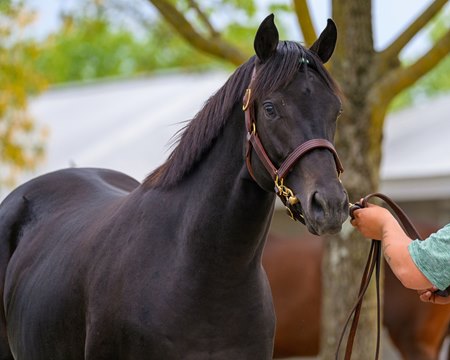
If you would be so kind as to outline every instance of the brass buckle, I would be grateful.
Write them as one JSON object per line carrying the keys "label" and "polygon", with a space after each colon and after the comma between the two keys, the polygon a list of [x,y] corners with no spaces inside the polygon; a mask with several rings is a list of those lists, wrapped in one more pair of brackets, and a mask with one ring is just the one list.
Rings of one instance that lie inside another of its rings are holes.
{"label": "brass buckle", "polygon": [[244,111],[246,111],[247,110],[250,102],[251,93],[251,89],[249,88],[247,88],[244,97],[244,103],[242,109]]}

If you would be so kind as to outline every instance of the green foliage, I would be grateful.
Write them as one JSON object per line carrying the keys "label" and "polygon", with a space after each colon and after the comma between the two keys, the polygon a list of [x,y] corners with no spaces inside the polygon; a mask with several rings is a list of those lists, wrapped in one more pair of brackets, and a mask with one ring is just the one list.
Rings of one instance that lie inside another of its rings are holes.
{"label": "green foliage", "polygon": [[4,14],[5,12],[9,11],[9,9],[11,5],[11,0],[0,0],[0,14]]}
{"label": "green foliage", "polygon": [[230,5],[236,9],[240,9],[244,11],[250,17],[254,16],[256,13],[257,8],[255,4],[255,1],[251,0],[247,1],[237,0],[223,0],[220,2],[224,5]]}
{"label": "green foliage", "polygon": [[71,19],[67,19],[61,31],[49,37],[46,42],[42,45],[43,51],[37,62],[37,67],[46,74],[51,82],[59,82],[97,78],[119,74],[128,75],[133,73],[135,66],[131,59],[137,56],[133,37],[128,32],[120,32],[112,33],[107,23],[101,20],[97,21],[82,20],[72,23]]}
{"label": "green foliage", "polygon": [[272,13],[282,13],[280,12],[290,13],[294,11],[292,4],[282,3],[273,3],[269,4],[269,11]]}
{"label": "green foliage", "polygon": [[[450,92],[450,56],[447,56],[435,67],[412,86],[397,96],[390,105],[390,111],[397,111],[412,105],[416,99],[421,99],[438,95],[444,93]],[[443,36],[444,33],[448,30],[450,21],[450,11],[448,11],[436,19],[429,31],[430,42],[434,43]]]}
{"label": "green foliage", "polygon": [[34,64],[39,54],[39,49],[33,41],[22,39],[21,34],[26,27],[33,19],[33,15],[25,11],[21,3],[15,4],[1,0],[0,15],[0,155],[0,187],[13,185],[22,170],[34,168],[43,155],[43,141],[44,133],[38,133],[33,121],[27,110],[29,96],[38,93],[44,89],[47,81],[34,69]]}
{"label": "green foliage", "polygon": [[148,72],[169,69],[199,70],[216,67],[223,67],[228,65],[210,56],[199,52],[190,46],[179,36],[162,20],[158,19],[152,25],[145,37],[145,42],[140,44],[146,49],[145,55],[141,57],[140,68],[140,72]]}
{"label": "green foliage", "polygon": [[415,100],[431,97],[441,94],[450,92],[450,57],[448,56],[439,63],[436,67],[423,77],[413,86],[400,94],[393,100],[390,106],[390,111],[397,111],[409,106],[414,103]]}
{"label": "green foliage", "polygon": [[432,71],[419,81],[418,85],[420,89],[417,90],[428,96],[433,96],[437,94],[450,91],[450,58],[448,55],[444,60],[439,63]]}
{"label": "green foliage", "polygon": [[[115,76],[129,76],[168,69],[202,70],[207,68],[230,67],[228,63],[199,52],[193,48],[183,39],[160,17],[144,17],[138,3],[126,3],[122,0],[87,1],[65,15],[62,28],[52,34],[42,42],[42,52],[36,63],[37,68],[46,75],[51,83],[59,83],[71,81],[82,81]],[[215,37],[211,32],[211,23],[224,40],[234,44],[246,53],[252,53],[252,42],[255,30],[261,18],[257,16],[257,7],[254,1],[219,0],[212,2],[195,2],[188,0],[172,2],[189,20],[196,30],[206,37]],[[282,13],[290,7],[282,2],[267,7]],[[132,20],[125,23],[117,20],[127,17]],[[285,30],[279,26],[281,37],[285,35]],[[225,17],[217,15],[225,13],[233,15]],[[206,22],[202,15],[210,19]],[[130,23],[137,25],[138,31]],[[115,7],[117,12],[110,12]]]}
{"label": "green foliage", "polygon": [[158,19],[153,22],[142,37],[122,26],[118,26],[101,11],[88,11],[78,10],[65,17],[62,29],[49,36],[41,45],[43,50],[36,64],[38,69],[46,75],[51,83],[58,83],[72,81],[81,81],[114,76],[128,76],[171,68],[200,69],[216,64],[210,57],[200,54],[189,46],[171,30],[166,23]]}
{"label": "green foliage", "polygon": [[[239,47],[244,53],[253,53],[253,41],[255,34],[255,32],[261,21],[261,14],[257,15],[254,11],[249,11],[246,15],[245,20],[241,19],[231,22],[227,26],[223,31],[221,35],[223,38]],[[291,7],[285,4],[273,3],[268,5],[268,8],[264,16],[268,15],[270,13],[276,13],[278,17],[282,13],[292,11]],[[280,35],[280,39],[287,39],[287,32],[282,21],[277,21],[277,28]]]}

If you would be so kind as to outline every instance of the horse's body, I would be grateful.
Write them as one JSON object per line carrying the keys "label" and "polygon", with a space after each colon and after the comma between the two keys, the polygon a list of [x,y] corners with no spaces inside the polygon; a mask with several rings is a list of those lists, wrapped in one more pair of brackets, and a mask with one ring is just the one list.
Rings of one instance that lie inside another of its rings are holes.
{"label": "horse's body", "polygon": [[[295,214],[301,213],[309,230],[318,234],[338,231],[346,217],[347,196],[337,177],[336,160],[330,149],[340,105],[330,79],[322,65],[331,55],[336,41],[336,29],[331,21],[311,51],[293,42],[279,42],[272,15],[261,24],[255,39],[256,56],[240,67],[192,121],[182,134],[179,144],[166,162],[141,184],[125,175],[113,171],[96,169],[75,169],[59,171],[35,179],[21,186],[8,196],[0,207],[0,267],[4,305],[1,322],[0,359],[49,359],[95,359],[271,359],[275,320],[269,285],[261,263],[262,252],[274,205],[273,181],[256,153],[247,143],[247,136],[259,137],[275,166],[279,166],[285,157],[301,143],[318,137],[327,140],[325,148],[313,149],[295,163],[284,180],[296,195]],[[249,83],[254,85],[254,92],[246,98],[259,130],[247,135],[242,108],[242,98]]]}
{"label": "horse's body", "polygon": [[[316,236],[306,235],[301,238],[292,238],[269,234],[263,256],[263,261],[271,286],[277,320],[274,350],[274,356],[279,358],[297,356],[315,356],[319,355],[321,321],[321,298],[322,294],[321,265],[323,250],[323,239]],[[383,322],[394,345],[405,360],[437,360],[444,339],[450,322],[450,305],[438,305],[421,302],[416,292],[405,288],[386,265],[385,270],[383,310]],[[433,231],[430,227],[420,226],[421,233],[425,235]]]}
{"label": "horse's body", "polygon": [[[9,336],[17,359],[77,359],[85,357],[90,359],[191,358],[207,358],[219,348],[221,358],[232,358],[243,354],[243,341],[249,354],[263,355],[271,352],[273,332],[273,316],[269,290],[263,274],[253,262],[259,257],[244,256],[251,250],[257,252],[261,244],[237,243],[240,238],[235,227],[230,231],[226,219],[220,219],[220,211],[211,218],[211,208],[205,205],[205,213],[199,215],[211,231],[223,226],[230,239],[225,245],[214,242],[205,247],[202,236],[213,237],[205,231],[188,225],[199,222],[192,219],[192,212],[184,210],[189,204],[206,203],[214,190],[190,185],[192,193],[182,192],[168,201],[155,201],[159,197],[152,192],[147,194],[125,175],[98,170],[69,170],[44,176],[19,189],[19,195],[26,196],[20,217],[27,219],[21,226],[22,235],[15,251],[22,256],[12,257],[8,266],[5,300]],[[256,210],[239,206],[234,210],[242,213],[242,229],[245,225],[246,213],[258,212],[264,222],[271,213],[267,209],[272,200],[267,198],[266,208]],[[240,258],[241,271],[228,267],[231,255]],[[213,197],[221,204],[227,205],[226,194],[220,192]],[[243,314],[253,320],[236,327],[237,318]],[[224,247],[234,248],[235,254],[226,253]],[[185,224],[180,234],[180,223]],[[183,242],[190,238],[190,245]],[[222,236],[215,233],[216,240]],[[126,192],[135,188],[133,193]]]}

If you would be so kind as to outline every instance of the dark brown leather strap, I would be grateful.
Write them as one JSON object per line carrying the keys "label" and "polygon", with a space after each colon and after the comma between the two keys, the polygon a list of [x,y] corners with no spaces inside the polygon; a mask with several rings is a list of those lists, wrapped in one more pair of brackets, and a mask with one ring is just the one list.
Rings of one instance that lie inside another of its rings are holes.
{"label": "dark brown leather strap", "polygon": [[[369,285],[374,269],[376,273],[377,313],[377,338],[375,359],[379,358],[381,321],[380,294],[380,278],[381,258],[382,254],[381,247],[381,241],[377,240],[372,240],[371,248],[361,281],[357,300],[350,313],[346,321],[343,329],[341,333],[336,352],[335,359],[339,359],[339,351],[345,333],[349,323],[353,316],[352,324],[347,338],[347,342],[344,360],[350,360],[354,341],[356,334],[363,299]],[[422,239],[422,238],[406,214],[394,201],[384,194],[378,193],[373,193],[366,196],[361,203],[355,205],[350,208],[350,215],[353,219],[353,213],[356,209],[366,207],[370,198],[378,198],[384,201],[392,209],[406,233],[411,239]]]}
{"label": "dark brown leather strap", "polygon": [[278,175],[280,178],[284,178],[288,172],[303,155],[312,150],[319,148],[323,148],[327,149],[331,151],[334,157],[337,171],[340,175],[344,170],[342,164],[334,147],[332,143],[325,139],[313,139],[307,141],[299,146],[287,157],[278,170]]}
{"label": "dark brown leather strap", "polygon": [[[377,282],[379,278],[379,264],[378,259],[380,259],[380,242],[373,239],[366,264],[361,281],[357,300],[346,320],[344,327],[341,333],[336,352],[335,358],[338,359],[341,344],[347,328],[352,319],[352,323],[347,340],[345,355],[345,360],[349,360],[351,357],[352,349],[359,319],[363,298],[370,283],[370,279],[376,266],[377,268]],[[379,331],[380,327],[378,326],[380,310],[379,312],[379,292],[378,281],[377,283],[377,315],[378,313],[377,322],[377,340],[376,355],[375,359],[378,359],[379,349]]]}
{"label": "dark brown leather strap", "polygon": [[[324,139],[315,139],[309,140],[297,147],[285,160],[277,170],[273,164],[266,152],[256,132],[248,133],[247,140],[251,143],[252,147],[248,146],[246,155],[248,168],[252,170],[251,161],[251,149],[253,149],[274,181],[277,177],[283,179],[300,158],[310,151],[319,148],[324,148],[330,150],[334,157],[337,171],[340,175],[344,170],[337,153],[332,143]],[[253,175],[253,170],[250,171]]]}
{"label": "dark brown leather strap", "polygon": [[[251,164],[251,150],[253,149],[272,178],[275,179],[277,175],[277,170],[270,159],[265,150],[258,136],[256,131],[256,127],[250,130],[247,134],[247,139],[248,141],[246,155],[246,159],[247,167],[253,178],[254,178],[253,171]],[[246,109],[246,118],[250,116],[249,113],[251,109]]]}

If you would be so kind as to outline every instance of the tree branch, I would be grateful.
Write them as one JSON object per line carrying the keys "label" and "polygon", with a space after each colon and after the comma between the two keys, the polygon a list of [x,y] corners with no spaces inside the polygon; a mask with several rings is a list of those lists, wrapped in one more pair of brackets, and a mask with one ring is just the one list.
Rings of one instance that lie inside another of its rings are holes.
{"label": "tree branch", "polygon": [[237,48],[219,38],[207,39],[196,31],[182,13],[168,1],[164,0],[147,0],[152,3],[159,12],[172,27],[193,47],[201,51],[230,62],[237,66],[246,61],[248,57]]}
{"label": "tree branch", "polygon": [[394,97],[402,91],[415,83],[420,78],[428,72],[434,67],[450,53],[450,30],[448,30],[446,34],[423,56],[414,63],[409,66],[396,69],[386,74],[377,84],[372,90],[370,98],[373,105],[378,106],[382,104],[386,107]]}
{"label": "tree branch", "polygon": [[152,18],[150,18],[139,9],[129,3],[125,3],[120,0],[110,0],[108,3],[113,9],[121,13],[130,14],[128,15],[134,19],[138,24],[144,28],[151,29],[153,24]]}
{"label": "tree branch", "polygon": [[381,58],[383,63],[390,63],[396,59],[401,51],[411,40],[416,34],[424,28],[427,24],[443,7],[449,0],[435,0],[421,15],[406,28],[404,32],[399,35],[387,48],[380,53]]}
{"label": "tree branch", "polygon": [[307,2],[307,0],[294,0],[294,6],[299,25],[303,34],[306,47],[307,46],[311,46],[317,38],[317,35],[315,31]]}
{"label": "tree branch", "polygon": [[214,28],[206,15],[200,8],[195,0],[188,0],[188,3],[191,8],[194,9],[200,19],[206,27],[208,30],[210,34],[210,36],[216,38],[220,36],[219,34]]}

